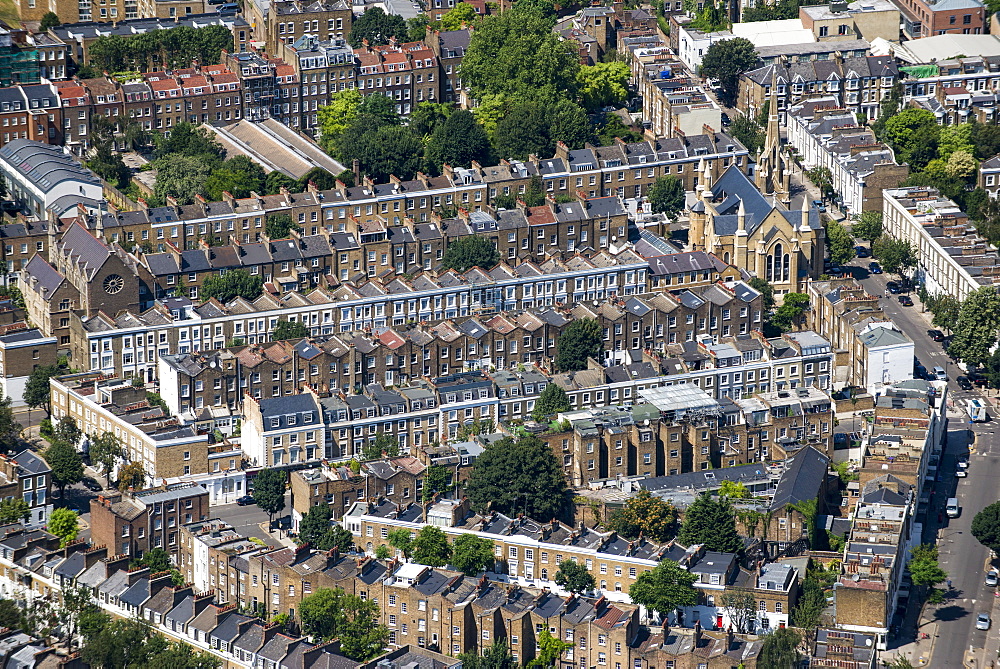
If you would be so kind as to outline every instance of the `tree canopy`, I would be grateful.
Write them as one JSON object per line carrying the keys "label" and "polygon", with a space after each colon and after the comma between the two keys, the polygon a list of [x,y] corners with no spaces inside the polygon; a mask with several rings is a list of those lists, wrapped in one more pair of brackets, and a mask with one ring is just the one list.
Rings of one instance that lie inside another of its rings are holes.
{"label": "tree canopy", "polygon": [[[445,164],[455,167],[469,168],[474,160],[482,165],[491,164],[492,149],[488,135],[481,125],[477,123],[472,113],[467,110],[456,110],[444,120],[436,125],[431,141],[427,145],[428,168],[436,171]],[[468,6],[466,2],[459,5]]]}
{"label": "tree canopy", "polygon": [[56,508],[50,513],[48,524],[48,531],[60,538],[60,546],[64,547],[76,539],[79,532],[78,514],[71,509],[65,508]]}
{"label": "tree canopy", "polygon": [[405,42],[408,35],[408,29],[405,21],[399,14],[387,14],[380,6],[374,6],[369,8],[358,18],[353,21],[348,39],[349,44],[355,48],[360,48],[365,41],[372,46],[389,44],[391,39],[401,42]]}
{"label": "tree canopy", "polygon": [[703,493],[697,497],[695,501],[687,510],[677,538],[680,543],[688,546],[702,543],[708,551],[734,553],[743,553],[743,542],[736,530],[734,509],[727,500],[714,498],[708,493]]}
{"label": "tree canopy", "polygon": [[556,355],[553,363],[557,369],[562,372],[583,370],[587,368],[587,358],[601,359],[603,351],[603,330],[597,320],[592,318],[583,318],[573,321],[563,329],[556,342]]}
{"label": "tree canopy", "polygon": [[1000,500],[987,506],[974,516],[971,526],[971,534],[983,545],[995,553],[1000,553]]}
{"label": "tree canopy", "polygon": [[463,273],[474,267],[479,267],[483,269],[493,269],[500,261],[500,255],[494,242],[489,237],[471,235],[457,238],[450,242],[444,252],[441,263],[443,268],[450,269]]}
{"label": "tree canopy", "polygon": [[535,404],[535,407],[532,413],[532,418],[537,421],[541,421],[551,415],[571,409],[571,404],[568,396],[563,388],[554,382],[550,382],[544,388]]}
{"label": "tree canopy", "polygon": [[698,579],[696,575],[680,568],[677,563],[671,560],[662,560],[653,570],[642,572],[629,589],[629,595],[633,602],[640,604],[664,618],[677,608],[697,605],[700,595],[693,584]]}
{"label": "tree canopy", "polygon": [[203,281],[201,292],[202,298],[207,299],[215,298],[221,302],[226,303],[238,296],[250,300],[256,299],[263,291],[263,283],[259,276],[251,275],[245,270],[232,270],[220,275],[211,275]]}
{"label": "tree canopy", "polygon": [[735,38],[715,42],[708,48],[702,60],[701,76],[718,79],[722,90],[722,98],[729,104],[734,102],[738,92],[739,76],[757,65],[757,57],[756,50],[752,42],[744,38]]}
{"label": "tree canopy", "polygon": [[438,527],[433,525],[426,525],[418,532],[411,545],[411,553],[413,561],[433,567],[440,567],[446,565],[451,557],[452,550],[446,534]]}
{"label": "tree canopy", "polygon": [[308,337],[310,333],[306,325],[298,321],[293,321],[279,320],[272,334],[272,340],[278,341]]}
{"label": "tree canopy", "polygon": [[258,507],[269,515],[269,525],[272,520],[274,514],[279,512],[285,508],[286,472],[281,470],[265,468],[255,478],[253,484],[253,498]]}
{"label": "tree canopy", "polygon": [[508,437],[487,446],[474,464],[465,488],[473,507],[481,511],[491,509],[510,515],[525,513],[528,517],[543,521],[565,517],[568,499],[568,490],[561,467],[546,443],[533,436],[527,436],[515,441]]}
{"label": "tree canopy", "polygon": [[595,580],[593,576],[584,565],[574,560],[565,560],[559,563],[557,572],[555,576],[555,581],[557,585],[564,588],[569,591],[577,594],[590,591],[595,588]]}
{"label": "tree canopy", "polygon": [[844,226],[837,222],[831,220],[826,225],[826,239],[829,256],[832,261],[839,264],[844,264],[854,259],[856,255],[854,247],[853,239]]}
{"label": "tree canopy", "polygon": [[[60,488],[60,497],[64,496],[66,486],[82,481],[84,473],[82,459],[76,448],[72,443],[68,443],[61,440],[55,440],[44,452],[44,458],[52,471],[52,480]],[[61,420],[72,420],[72,417],[65,417]]]}
{"label": "tree canopy", "polygon": [[128,36],[104,35],[97,38],[89,47],[89,56],[92,67],[112,73],[124,71],[147,72],[170,70],[187,67],[194,61],[207,64],[220,62],[222,50],[232,50],[234,46],[233,34],[228,27],[221,25],[211,25],[198,28],[181,26],[164,30],[160,29]]}
{"label": "tree canopy", "polygon": [[493,543],[490,539],[472,534],[462,534],[453,541],[452,550],[451,564],[457,569],[470,576],[475,576],[493,564],[495,560],[494,547]]}
{"label": "tree canopy", "polygon": [[353,536],[349,531],[338,525],[331,525],[332,511],[328,504],[316,504],[304,515],[299,524],[299,538],[303,543],[308,543],[314,548],[324,551],[329,550],[335,547],[342,553],[348,552],[354,544]]}
{"label": "tree canopy", "polygon": [[991,350],[996,343],[1000,329],[1000,296],[993,287],[985,286],[967,296],[960,308],[952,340],[948,347],[949,354],[969,364],[981,366],[989,359]]}
{"label": "tree canopy", "polygon": [[619,535],[629,539],[637,539],[640,535],[654,542],[665,543],[675,536],[677,529],[677,510],[663,499],[653,496],[647,489],[641,489],[637,494],[629,498],[623,507],[612,514],[607,524],[609,529],[616,531]]}
{"label": "tree canopy", "polygon": [[757,659],[759,666],[766,667],[770,669],[793,669],[798,666],[800,655],[798,651],[798,646],[802,640],[799,633],[789,628],[778,628],[767,634],[764,638],[760,653]]}
{"label": "tree canopy", "polygon": [[649,188],[647,195],[651,209],[655,213],[665,213],[669,216],[673,216],[685,208],[685,192],[683,183],[677,176],[670,175],[658,177]]}
{"label": "tree canopy", "polygon": [[881,211],[867,211],[853,217],[851,232],[855,237],[872,242],[881,237],[883,233],[883,215]]}

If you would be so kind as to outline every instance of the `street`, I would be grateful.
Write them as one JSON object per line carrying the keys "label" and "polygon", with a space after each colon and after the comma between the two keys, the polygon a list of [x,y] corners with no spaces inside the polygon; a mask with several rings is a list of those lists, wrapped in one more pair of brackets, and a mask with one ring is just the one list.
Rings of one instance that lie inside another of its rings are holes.
{"label": "street", "polygon": [[[929,312],[922,315],[920,303],[913,294],[915,306],[903,307],[893,295],[880,298],[883,310],[901,330],[913,340],[916,356],[927,370],[939,365],[947,371],[949,379],[949,396],[959,414],[953,412],[949,424],[947,445],[942,455],[940,481],[931,485],[931,501],[923,528],[923,543],[939,542],[939,564],[948,573],[951,583],[948,599],[937,607],[927,604],[922,621],[933,620],[931,624],[918,630],[906,625],[900,639],[889,645],[908,643],[918,631],[937,634],[929,667],[962,667],[968,648],[984,649],[989,634],[996,639],[996,631],[987,632],[975,629],[976,615],[981,612],[991,613],[995,602],[994,588],[986,587],[984,581],[989,553],[970,533],[972,518],[984,507],[1000,499],[1000,442],[996,435],[996,412],[991,410],[992,421],[972,425],[962,409],[965,399],[982,396],[979,391],[963,391],[953,380],[964,372],[945,354],[943,343],[935,342],[926,333],[931,328]],[[884,295],[888,275],[868,275],[867,268],[869,258],[852,262],[854,274],[872,295]],[[969,431],[976,436],[972,443],[968,478],[955,477],[957,459],[969,452]],[[958,518],[948,519],[943,512],[946,499],[953,496],[958,497],[962,512]],[[916,616],[911,614],[909,622],[916,622]]]}
{"label": "street", "polygon": [[[241,535],[247,537],[255,537],[264,541],[270,546],[277,547],[282,544],[262,529],[261,524],[267,525],[267,515],[255,505],[240,506],[234,503],[233,504],[213,506],[209,508],[211,517],[221,519],[227,522]],[[290,493],[286,493],[285,499],[286,503],[285,509],[275,516],[275,523],[276,527],[278,518],[289,515],[291,511],[290,506]]]}

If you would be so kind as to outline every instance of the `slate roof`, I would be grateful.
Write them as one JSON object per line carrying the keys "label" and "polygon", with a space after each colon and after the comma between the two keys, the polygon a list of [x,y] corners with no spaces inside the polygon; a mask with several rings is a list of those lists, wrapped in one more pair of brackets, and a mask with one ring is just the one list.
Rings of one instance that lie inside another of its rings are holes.
{"label": "slate roof", "polygon": [[789,505],[816,499],[827,474],[829,459],[823,454],[811,446],[807,446],[786,461],[786,468],[778,482],[772,499],[770,510],[776,511]]}

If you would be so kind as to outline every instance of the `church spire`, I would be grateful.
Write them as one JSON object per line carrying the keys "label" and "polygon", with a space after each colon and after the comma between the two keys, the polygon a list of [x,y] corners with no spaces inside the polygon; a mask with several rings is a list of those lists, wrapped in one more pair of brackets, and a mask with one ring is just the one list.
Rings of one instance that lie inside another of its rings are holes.
{"label": "church spire", "polygon": [[[778,107],[778,64],[773,64],[771,72],[771,82],[768,103],[768,121],[764,144],[757,162],[756,184],[761,193],[773,195],[783,194],[787,192],[785,185],[788,180],[780,145],[780,113]],[[788,205],[788,198],[784,196],[783,201]]]}

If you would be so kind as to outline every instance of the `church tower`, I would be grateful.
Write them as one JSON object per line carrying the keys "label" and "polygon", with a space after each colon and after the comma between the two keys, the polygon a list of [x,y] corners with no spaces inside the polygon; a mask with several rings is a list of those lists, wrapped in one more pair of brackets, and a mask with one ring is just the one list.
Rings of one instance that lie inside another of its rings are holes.
{"label": "church tower", "polygon": [[790,173],[781,149],[780,136],[780,113],[778,107],[778,85],[777,78],[778,66],[773,64],[768,111],[769,116],[766,131],[765,142],[757,161],[755,180],[755,184],[760,192],[766,195],[773,195],[776,199],[787,206],[790,202]]}

